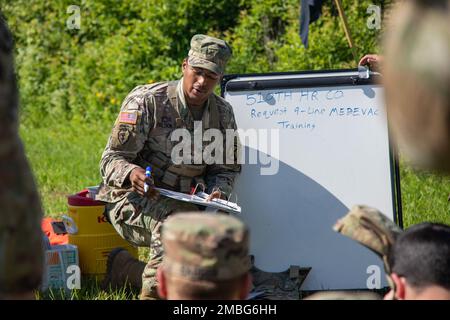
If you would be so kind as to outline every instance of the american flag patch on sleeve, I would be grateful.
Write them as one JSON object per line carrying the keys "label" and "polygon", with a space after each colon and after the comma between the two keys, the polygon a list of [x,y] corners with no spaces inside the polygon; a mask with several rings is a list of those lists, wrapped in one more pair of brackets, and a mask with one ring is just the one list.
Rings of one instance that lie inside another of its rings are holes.
{"label": "american flag patch on sleeve", "polygon": [[136,124],[137,120],[137,112],[120,112],[119,118],[119,122],[122,123],[132,124]]}

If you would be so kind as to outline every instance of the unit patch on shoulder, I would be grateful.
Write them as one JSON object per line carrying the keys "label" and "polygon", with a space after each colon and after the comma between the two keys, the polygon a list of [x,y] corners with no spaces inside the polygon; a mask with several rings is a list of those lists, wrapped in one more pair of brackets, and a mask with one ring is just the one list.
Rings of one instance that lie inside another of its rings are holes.
{"label": "unit patch on shoulder", "polygon": [[125,144],[129,139],[130,138],[131,130],[131,129],[126,126],[120,125],[119,128],[118,135],[117,133],[117,138],[121,145]]}
{"label": "unit patch on shoulder", "polygon": [[119,122],[121,123],[134,124],[132,125],[136,124],[137,120],[137,111],[133,111],[135,112],[120,112],[119,118]]}

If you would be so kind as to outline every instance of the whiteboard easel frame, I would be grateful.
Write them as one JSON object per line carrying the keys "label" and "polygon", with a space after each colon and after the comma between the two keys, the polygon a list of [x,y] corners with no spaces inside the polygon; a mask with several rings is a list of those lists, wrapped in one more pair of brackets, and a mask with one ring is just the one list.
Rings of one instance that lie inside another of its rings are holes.
{"label": "whiteboard easel frame", "polygon": [[[243,91],[262,90],[274,88],[281,89],[319,87],[323,87],[339,85],[344,86],[350,86],[374,84],[378,84],[381,77],[380,73],[370,72],[367,79],[357,77],[358,69],[337,69],[333,70],[320,70],[308,71],[249,74],[232,74],[224,75],[221,81],[221,96],[224,97],[226,90],[231,91]],[[390,165],[391,185],[393,217],[396,224],[403,228],[403,220],[401,195],[400,172],[397,149],[391,138],[389,122],[388,125],[389,153]],[[238,81],[234,81],[229,84],[227,82],[241,77],[252,78],[251,80]],[[269,80],[257,80],[261,77],[275,76],[279,79]],[[291,76],[298,76],[305,75],[305,78],[296,78]]]}

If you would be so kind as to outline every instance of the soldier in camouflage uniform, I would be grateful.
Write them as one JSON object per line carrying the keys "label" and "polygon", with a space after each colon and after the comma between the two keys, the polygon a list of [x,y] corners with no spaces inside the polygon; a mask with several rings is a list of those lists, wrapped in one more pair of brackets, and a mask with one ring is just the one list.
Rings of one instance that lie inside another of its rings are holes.
{"label": "soldier in camouflage uniform", "polygon": [[[371,250],[383,260],[386,274],[391,291],[384,297],[385,300],[398,299],[418,300],[433,299],[450,299],[450,227],[444,224],[432,223],[422,223],[411,227],[404,232],[383,214],[374,208],[363,206],[355,206],[343,218],[338,220],[334,227],[334,230],[358,242]],[[371,292],[321,292],[311,295],[306,299],[323,300],[364,300],[381,299],[381,297]]]}
{"label": "soldier in camouflage uniform", "polygon": [[[224,161],[220,163],[207,163],[202,159],[189,162],[184,160],[181,164],[175,164],[172,158],[172,152],[178,141],[171,141],[172,135],[176,129],[186,129],[193,138],[194,132],[202,134],[207,129],[220,130],[224,138],[222,146],[226,146],[225,131],[229,129],[236,130],[236,125],[231,105],[222,98],[213,93],[215,86],[219,83],[227,62],[231,56],[231,49],[225,41],[203,35],[194,35],[191,41],[191,48],[187,58],[183,60],[182,67],[183,77],[178,81],[167,82],[138,86],[125,98],[101,160],[101,174],[103,178],[97,199],[106,202],[106,214],[117,231],[122,237],[137,246],[150,246],[151,257],[143,273],[141,299],[157,298],[155,279],[156,270],[162,259],[162,249],[160,237],[161,224],[170,214],[177,212],[199,210],[195,205],[163,197],[156,199],[153,192],[144,193],[144,183],[153,184],[158,187],[188,193],[199,183],[205,184],[208,194],[215,189],[221,190],[216,196],[226,197],[230,194],[236,176],[242,168],[236,161]],[[236,138],[229,148],[223,151],[224,156],[231,151],[235,160],[240,143]],[[148,166],[152,167],[153,179],[146,178],[144,169]],[[199,146],[203,152],[206,142]],[[116,264],[110,262],[111,269]]]}
{"label": "soldier in camouflage uniform", "polygon": [[[365,206],[354,206],[350,212],[335,224],[334,229],[367,247],[383,259],[386,275],[391,289],[384,299],[450,299],[450,226],[434,223],[423,223],[415,225],[403,231],[383,214],[376,209]],[[321,298],[343,299],[347,293],[336,292],[328,295],[319,294]],[[369,299],[366,293],[353,293],[350,297],[354,299]]]}
{"label": "soldier in camouflage uniform", "polygon": [[389,258],[389,263],[391,271],[389,277],[394,285],[395,290],[391,290],[384,299],[412,300],[450,300],[450,226],[438,223],[429,223],[425,222],[411,226],[399,235],[390,251]]}
{"label": "soldier in camouflage uniform", "polygon": [[376,209],[371,207],[360,205],[355,205],[343,218],[339,219],[333,227],[334,230],[352,239],[357,241],[368,248],[380,257],[383,261],[386,273],[390,274],[391,270],[388,262],[388,258],[392,247],[395,242],[397,237],[402,231],[399,226],[398,226],[385,215]]}
{"label": "soldier in camouflage uniform", "polygon": [[234,217],[222,214],[216,214],[192,212],[192,213],[175,214],[165,221],[162,228],[162,240],[165,254],[161,265],[158,269],[158,291],[161,297],[169,299],[193,299],[197,300],[204,299],[246,299],[251,285],[251,277],[249,271],[251,265],[248,253],[249,247],[249,230],[241,221]]}
{"label": "soldier in camouflage uniform", "polygon": [[[360,243],[378,255],[383,261],[389,285],[395,291],[395,285],[390,277],[391,271],[391,266],[389,262],[390,254],[397,238],[401,234],[402,230],[382,213],[374,208],[366,206],[355,205],[343,218],[339,219],[333,227],[334,230]],[[377,294],[369,292],[342,292],[337,291],[333,292],[320,292],[308,297],[307,299],[322,300],[365,300],[382,299]]]}
{"label": "soldier in camouflage uniform", "polygon": [[38,288],[41,281],[43,270],[43,257],[42,234],[40,227],[42,212],[41,205],[32,174],[24,153],[23,147],[18,134],[18,97],[13,58],[13,39],[0,12],[0,182],[0,299],[34,299],[33,290]]}

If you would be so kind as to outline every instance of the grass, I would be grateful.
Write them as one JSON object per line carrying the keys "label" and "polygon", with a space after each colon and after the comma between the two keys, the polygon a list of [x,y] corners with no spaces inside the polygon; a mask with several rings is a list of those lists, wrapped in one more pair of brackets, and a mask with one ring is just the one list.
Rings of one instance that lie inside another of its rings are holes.
{"label": "grass", "polygon": [[[33,170],[40,194],[45,216],[58,217],[67,213],[67,196],[82,190],[88,186],[98,185],[101,180],[99,169],[99,162],[111,129],[112,124],[71,122],[53,123],[44,127],[30,129],[23,125],[20,129],[20,134],[25,147],[25,151]],[[39,292],[35,295],[39,299],[64,299],[115,300],[137,299],[137,294],[122,290],[112,292],[101,290],[97,280],[83,277],[81,290],[73,290],[69,295],[67,292],[51,289],[43,293]],[[148,249],[139,248],[139,256],[144,262],[148,257]]]}
{"label": "grass", "polygon": [[[67,211],[67,196],[83,189],[88,186],[97,185],[101,181],[99,171],[99,161],[111,129],[111,123],[99,123],[66,122],[62,123],[53,123],[44,127],[28,129],[24,124],[20,129],[21,136],[40,191],[44,211],[46,216],[58,217]],[[421,172],[416,172],[402,161],[401,166],[401,178],[403,217],[405,227],[425,221],[439,222],[450,224],[450,203],[447,199],[450,192],[450,177]],[[82,290],[76,290],[69,295],[59,292],[52,291],[37,294],[38,299],[136,299],[137,295],[122,291],[108,292],[101,290],[96,282],[89,279],[82,279]],[[145,260],[148,255],[148,250],[141,248],[139,252],[141,259]]]}
{"label": "grass", "polygon": [[35,175],[46,215],[51,216],[56,216],[67,209],[67,196],[88,186],[97,185],[101,182],[99,170],[99,161],[110,131],[110,126],[103,126],[99,123],[89,124],[68,122],[63,124],[59,123],[40,128],[29,129],[23,125],[20,131],[25,147],[26,153],[29,159]]}
{"label": "grass", "polygon": [[36,291],[36,298],[40,300],[134,300],[139,298],[139,292],[134,292],[130,289],[124,287],[119,290],[105,290],[101,289],[99,281],[91,277],[83,277],[81,289],[77,290],[65,291],[62,289],[53,289],[51,288],[44,292]]}
{"label": "grass", "polygon": [[400,170],[403,212],[403,219],[405,227],[425,221],[446,223],[450,225],[450,203],[448,198],[450,193],[450,177],[426,172],[418,171],[413,169],[402,162]]}

